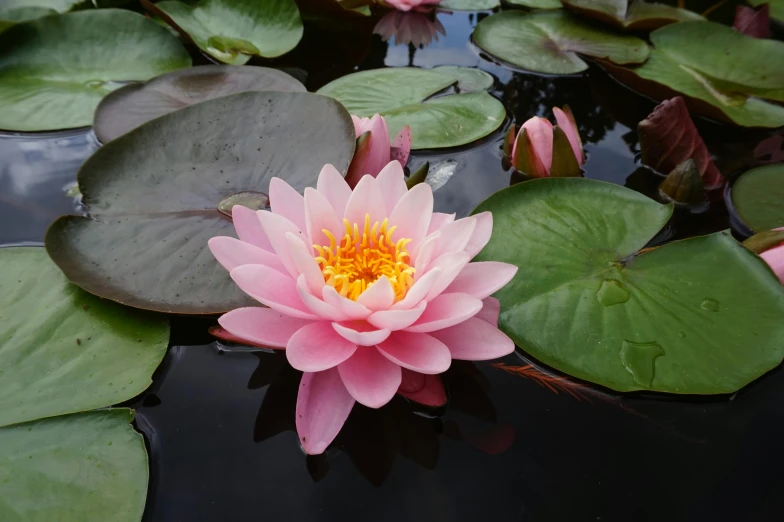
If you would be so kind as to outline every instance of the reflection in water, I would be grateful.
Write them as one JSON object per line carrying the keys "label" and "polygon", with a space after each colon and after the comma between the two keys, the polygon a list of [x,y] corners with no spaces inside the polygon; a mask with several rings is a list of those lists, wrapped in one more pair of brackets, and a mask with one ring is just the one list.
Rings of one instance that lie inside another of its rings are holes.
{"label": "reflection in water", "polygon": [[[498,424],[496,409],[489,397],[490,383],[472,362],[453,361],[451,369],[442,376],[449,398],[448,407],[439,409],[430,409],[398,397],[382,408],[375,410],[356,404],[341,432],[325,454],[307,457],[307,467],[314,481],[321,480],[329,471],[329,455],[339,451],[347,454],[357,471],[371,483],[378,486],[386,480],[392,470],[397,453],[426,469],[435,469],[439,453],[439,436],[443,435],[453,440],[464,440],[479,450],[492,455],[503,454],[514,442],[514,428],[508,423]],[[259,359],[258,367],[249,378],[248,388],[252,390],[268,387],[260,406],[254,427],[253,440],[258,443],[271,439],[283,431],[296,431],[294,414],[301,373],[289,367],[283,352],[253,354]],[[452,410],[462,412],[491,426],[462,428],[458,421],[448,417]]]}
{"label": "reflection in water", "polygon": [[384,15],[374,28],[373,33],[381,36],[382,40],[389,43],[394,41],[394,45],[412,45],[416,48],[421,48],[439,39],[439,35],[446,35],[446,30],[434,12],[423,12],[411,11],[407,12],[391,11]]}
{"label": "reflection in water", "polygon": [[28,243],[42,242],[46,227],[60,215],[76,213],[80,211],[73,198],[65,194],[73,185],[77,170],[87,157],[99,147],[91,132],[85,130],[46,135],[0,136],[0,220],[4,225],[0,230],[0,244]]}

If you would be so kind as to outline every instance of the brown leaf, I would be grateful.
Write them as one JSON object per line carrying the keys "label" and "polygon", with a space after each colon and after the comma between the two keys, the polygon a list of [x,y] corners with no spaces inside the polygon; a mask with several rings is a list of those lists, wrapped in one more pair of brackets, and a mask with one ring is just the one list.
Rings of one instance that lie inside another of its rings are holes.
{"label": "brown leaf", "polygon": [[711,191],[723,186],[724,180],[714,163],[690,116],[683,97],[677,96],[658,105],[649,116],[637,125],[643,163],[662,173],[668,173],[689,158],[693,159],[702,178],[706,190]]}
{"label": "brown leaf", "polygon": [[742,5],[738,5],[736,9],[733,28],[739,32],[751,37],[764,39],[770,37],[769,4],[764,4],[757,9],[749,6]]}

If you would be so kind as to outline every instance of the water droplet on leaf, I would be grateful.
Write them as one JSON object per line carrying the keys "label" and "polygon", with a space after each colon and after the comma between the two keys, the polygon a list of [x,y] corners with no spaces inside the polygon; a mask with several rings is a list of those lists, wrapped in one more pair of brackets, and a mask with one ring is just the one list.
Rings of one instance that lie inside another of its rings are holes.
{"label": "water droplet on leaf", "polygon": [[629,341],[624,341],[620,353],[620,358],[624,367],[632,376],[635,382],[641,386],[650,387],[655,375],[655,360],[659,357],[665,354],[663,349],[657,342],[641,343],[637,343]]}
{"label": "water droplet on leaf", "polygon": [[701,303],[700,307],[703,309],[715,312],[718,312],[720,308],[719,303],[717,300],[710,298],[705,298]]}
{"label": "water droplet on leaf", "polygon": [[630,298],[630,294],[623,284],[618,281],[612,280],[608,280],[603,282],[597,294],[598,301],[604,306],[610,306],[627,302]]}

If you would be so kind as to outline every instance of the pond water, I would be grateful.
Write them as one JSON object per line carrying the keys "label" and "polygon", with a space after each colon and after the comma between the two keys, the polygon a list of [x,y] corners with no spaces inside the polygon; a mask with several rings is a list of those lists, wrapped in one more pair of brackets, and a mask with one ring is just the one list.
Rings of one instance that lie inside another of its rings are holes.
{"label": "pond water", "polygon": [[[136,425],[149,443],[151,480],[144,522],[282,520],[569,521],[767,521],[780,519],[784,436],[784,381],[779,368],[735,395],[698,399],[643,394],[617,395],[586,386],[554,389],[495,367],[495,362],[455,362],[445,377],[450,402],[443,411],[420,411],[399,397],[378,411],[356,405],[342,433],[323,456],[305,457],[292,424],[299,376],[279,354],[218,345],[206,332],[213,319],[174,318],[170,350],[150,389],[127,404],[137,410]],[[638,165],[636,125],[656,104],[624,89],[594,65],[585,76],[552,78],[508,70],[483,56],[470,42],[470,33],[483,14],[438,13],[444,34],[423,48],[385,43],[365,27],[326,28],[311,21],[297,50],[274,63],[304,78],[310,91],[352,71],[389,66],[461,65],[481,68],[497,78],[491,93],[505,103],[511,121],[520,124],[533,115],[550,116],[551,107],[568,104],[573,110],[588,153],[585,176],[628,186],[655,198],[661,178]],[[0,245],[41,244],[46,228],[58,215],[77,212],[80,205],[66,190],[75,182],[77,168],[99,145],[88,129],[47,135],[5,135],[0,138]],[[457,160],[456,172],[435,194],[436,210],[466,216],[481,200],[521,179],[503,167],[501,148],[503,129],[477,144],[443,153],[415,153],[409,163],[412,170],[425,161]],[[698,124],[722,171],[731,173],[750,163],[753,147],[765,134],[734,131],[701,120]],[[660,240],[686,237],[730,228],[730,219],[722,200],[700,214],[679,213]],[[516,353],[501,361],[510,367],[531,362]]]}

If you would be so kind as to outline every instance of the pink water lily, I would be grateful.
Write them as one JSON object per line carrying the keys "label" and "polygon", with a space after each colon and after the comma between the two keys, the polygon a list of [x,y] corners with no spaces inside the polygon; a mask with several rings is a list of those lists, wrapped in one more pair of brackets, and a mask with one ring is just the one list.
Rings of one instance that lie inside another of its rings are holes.
{"label": "pink water lily", "polygon": [[[784,243],[781,243],[761,253],[760,256],[771,268],[784,285]],[[784,228],[780,228],[776,231],[784,231]]]}
{"label": "pink water lily", "polygon": [[[553,110],[557,123],[555,129],[553,125],[548,119],[534,116],[525,122],[515,137],[513,128],[508,138],[513,141],[510,147],[511,151],[512,164],[517,170],[534,177],[546,177],[551,175],[554,159],[558,155],[572,155],[576,161],[577,167],[581,167],[585,160],[583,148],[576,123],[572,114],[568,107],[560,108],[554,106]],[[556,127],[563,132],[567,140],[564,147],[554,147],[554,135]],[[579,175],[579,169],[570,175]]]}
{"label": "pink water lily", "polygon": [[367,133],[364,139],[360,141],[348,171],[346,181],[354,188],[364,175],[368,174],[374,177],[392,160],[398,161],[404,167],[410,154],[412,139],[411,131],[409,126],[403,127],[391,142],[386,121],[381,115],[377,114],[370,118],[361,118],[352,116],[357,138]]}
{"label": "pink water lily", "polygon": [[431,186],[422,183],[407,191],[402,166],[393,160],[375,177],[365,174],[353,191],[335,168],[327,164],[321,171],[316,188],[306,188],[303,196],[279,178],[271,180],[269,191],[271,210],[254,211],[240,206],[233,207],[233,218],[238,237],[214,237],[209,242],[210,250],[244,292],[268,307],[239,308],[223,315],[218,322],[229,334],[270,348],[285,349],[288,362],[303,373],[298,395],[295,421],[301,443],[307,454],[321,454],[339,432],[356,401],[373,409],[385,405],[397,393],[419,396],[423,402],[444,402],[443,388],[436,376],[449,368],[452,359],[481,360],[497,358],[512,353],[515,344],[497,328],[500,305],[491,295],[505,285],[518,270],[515,266],[498,262],[469,262],[491,238],[493,216],[487,212],[456,220],[454,215],[434,212]]}
{"label": "pink water lily", "polygon": [[394,39],[394,45],[407,45],[412,44],[416,47],[422,47],[439,40],[439,35],[446,35],[446,31],[443,25],[433,13],[390,11],[383,16],[373,29],[373,33],[380,35],[383,41],[390,42]]}
{"label": "pink water lily", "polygon": [[442,0],[384,0],[384,4],[401,11],[409,11],[413,9],[420,9],[439,4]]}

